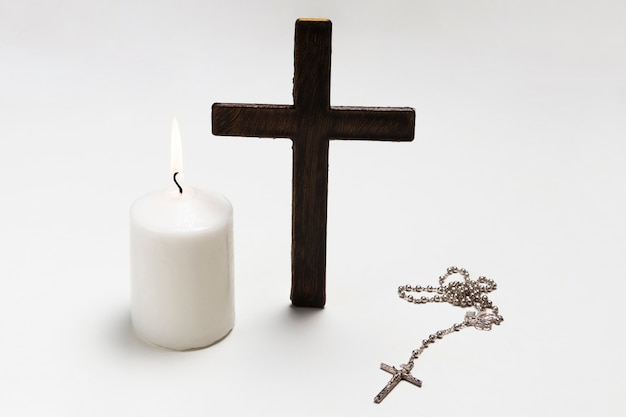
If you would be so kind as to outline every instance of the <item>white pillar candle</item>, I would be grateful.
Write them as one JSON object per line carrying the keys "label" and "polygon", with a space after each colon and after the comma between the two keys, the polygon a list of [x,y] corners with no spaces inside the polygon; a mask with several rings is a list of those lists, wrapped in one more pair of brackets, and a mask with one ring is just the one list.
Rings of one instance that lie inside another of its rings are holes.
{"label": "white pillar candle", "polygon": [[133,327],[141,338],[155,345],[176,350],[186,350],[206,347],[224,338],[234,326],[233,257],[233,211],[230,202],[220,194],[195,189],[182,183],[182,157],[178,125],[175,119],[172,130],[172,174],[177,183],[168,189],[143,196],[134,202],[130,210],[130,250],[132,302],[131,311]]}

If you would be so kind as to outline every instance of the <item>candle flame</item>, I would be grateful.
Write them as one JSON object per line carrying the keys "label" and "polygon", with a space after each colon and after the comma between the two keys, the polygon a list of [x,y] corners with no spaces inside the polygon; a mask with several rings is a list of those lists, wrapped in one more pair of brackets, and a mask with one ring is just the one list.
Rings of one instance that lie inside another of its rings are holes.
{"label": "candle flame", "polygon": [[174,118],[172,123],[171,138],[171,165],[170,163],[171,171],[171,176],[178,172],[177,179],[182,182],[183,178],[184,180],[183,173],[182,143],[180,129],[178,122],[176,118]]}

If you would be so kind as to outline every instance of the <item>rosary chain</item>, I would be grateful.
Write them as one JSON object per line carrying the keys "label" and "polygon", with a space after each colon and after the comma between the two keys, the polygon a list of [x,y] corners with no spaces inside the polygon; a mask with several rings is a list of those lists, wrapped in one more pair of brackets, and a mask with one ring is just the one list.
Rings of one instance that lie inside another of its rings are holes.
{"label": "rosary chain", "polygon": [[[447,335],[467,327],[474,327],[480,330],[490,330],[493,324],[499,325],[503,320],[498,308],[489,299],[487,294],[497,289],[496,283],[492,280],[482,276],[475,280],[471,280],[468,271],[453,266],[447,269],[445,274],[439,277],[439,287],[429,285],[424,287],[420,285],[415,286],[407,285],[398,287],[398,296],[408,302],[418,304],[445,302],[460,307],[474,307],[476,311],[468,311],[463,322],[454,324],[448,328],[436,331],[423,341],[420,347],[412,351],[409,360],[398,368],[381,363],[381,369],[393,375],[388,383],[374,399],[374,403],[380,403],[400,381],[405,380],[421,388],[422,382],[410,374],[416,359],[432,344]],[[447,278],[455,274],[459,274],[463,277],[463,281],[453,281],[446,283]],[[431,296],[412,296],[410,292],[421,293],[436,293]]]}
{"label": "rosary chain", "polygon": [[[479,312],[468,312],[463,322],[454,324],[449,328],[438,330],[422,341],[422,345],[413,351],[409,360],[406,364],[406,369],[410,371],[414,366],[414,362],[429,346],[445,336],[468,327],[475,327],[482,330],[491,330],[491,324],[499,324],[504,320],[499,314],[499,308],[493,304],[486,294],[497,289],[497,284],[492,280],[481,275],[476,281],[472,281],[466,269],[452,266],[448,268],[445,274],[439,277],[439,286],[435,287],[431,285],[425,286],[418,285],[414,286],[406,285],[398,287],[398,297],[410,303],[419,304],[446,302],[459,307],[473,307]],[[446,284],[446,280],[453,274],[459,274],[463,277],[463,281],[453,281]],[[436,293],[432,296],[414,296],[407,293],[411,292],[420,293]]]}

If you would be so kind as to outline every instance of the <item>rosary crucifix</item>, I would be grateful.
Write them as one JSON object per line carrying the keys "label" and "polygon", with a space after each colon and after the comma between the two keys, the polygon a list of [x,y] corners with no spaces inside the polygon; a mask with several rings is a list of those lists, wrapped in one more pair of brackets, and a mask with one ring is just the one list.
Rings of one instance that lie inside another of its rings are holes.
{"label": "rosary crucifix", "polygon": [[293,143],[292,262],[292,278],[291,299],[294,306],[323,308],[325,302],[328,165],[329,139],[352,140],[412,141],[414,137],[415,112],[412,108],[330,107],[331,30],[332,26],[330,20],[297,19],[295,29],[293,105],[243,104],[214,103],[212,109],[212,131],[214,135],[274,138],[291,138]]}

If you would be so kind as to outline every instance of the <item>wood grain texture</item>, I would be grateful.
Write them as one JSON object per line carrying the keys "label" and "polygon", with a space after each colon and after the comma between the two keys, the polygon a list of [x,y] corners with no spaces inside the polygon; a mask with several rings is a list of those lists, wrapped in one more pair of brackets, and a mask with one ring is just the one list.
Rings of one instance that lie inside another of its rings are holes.
{"label": "wood grain texture", "polygon": [[326,301],[326,260],[328,161],[329,143],[330,139],[355,140],[411,141],[414,137],[415,113],[412,108],[348,107],[330,107],[331,38],[333,26],[329,20],[307,19],[297,19],[295,31],[293,105],[243,104],[215,103],[212,108],[212,130],[214,135],[274,138],[290,138],[293,142],[292,229],[292,276],[291,299],[294,306],[323,308]]}

